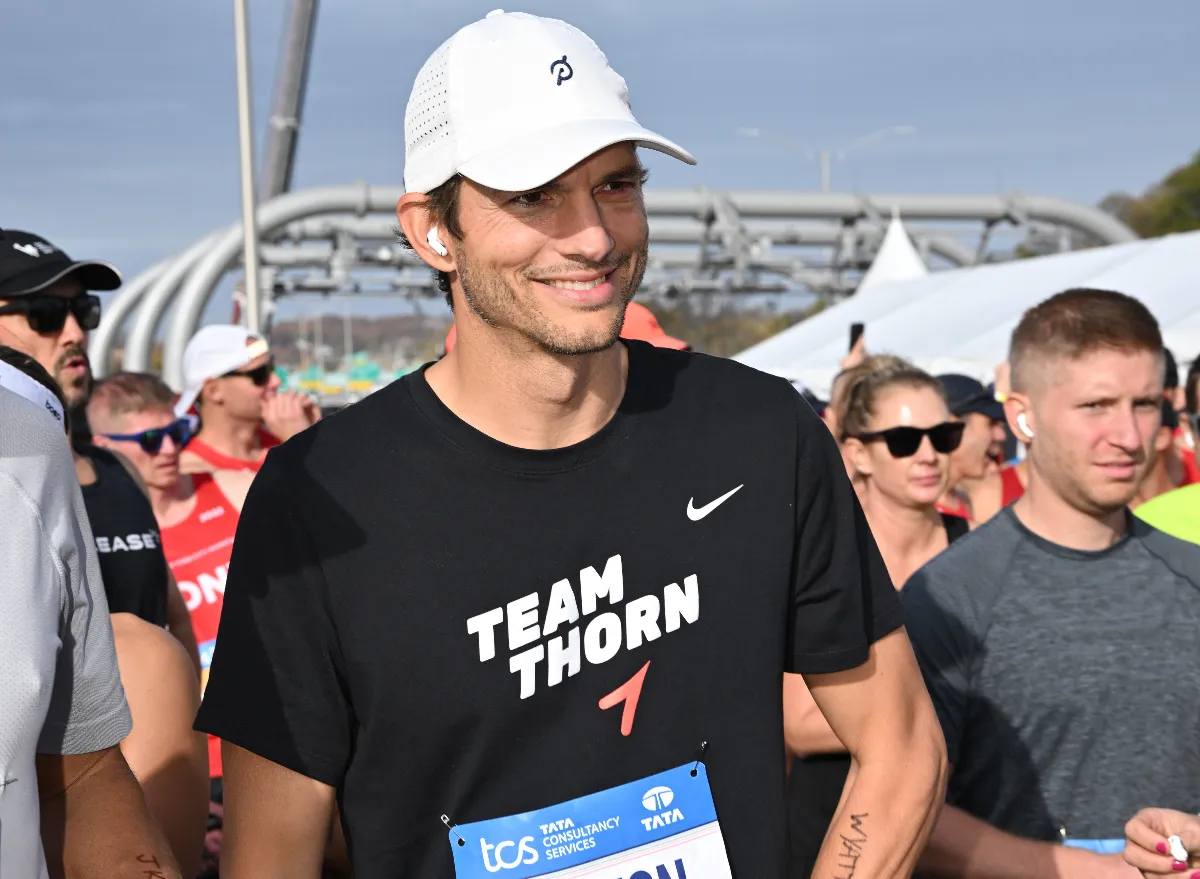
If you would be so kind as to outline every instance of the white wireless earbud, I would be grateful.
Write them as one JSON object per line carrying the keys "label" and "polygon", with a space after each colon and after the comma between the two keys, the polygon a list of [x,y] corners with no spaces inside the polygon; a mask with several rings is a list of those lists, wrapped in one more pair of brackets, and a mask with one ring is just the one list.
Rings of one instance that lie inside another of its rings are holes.
{"label": "white wireless earbud", "polygon": [[1027,423],[1025,413],[1020,413],[1017,417],[1017,423],[1020,429],[1028,439],[1033,439],[1033,433]]}
{"label": "white wireless earbud", "polygon": [[441,256],[446,256],[448,252],[447,248],[440,239],[437,226],[431,228],[427,234],[427,242],[434,252]]}

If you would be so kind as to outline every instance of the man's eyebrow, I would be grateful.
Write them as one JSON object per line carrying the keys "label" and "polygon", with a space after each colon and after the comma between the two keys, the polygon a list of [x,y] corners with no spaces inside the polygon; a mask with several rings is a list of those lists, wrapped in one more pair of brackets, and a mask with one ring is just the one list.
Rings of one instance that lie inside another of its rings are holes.
{"label": "man's eyebrow", "polygon": [[[566,186],[559,180],[553,180],[543,185],[524,190],[509,191],[494,189],[479,184],[493,200],[501,201],[527,193],[538,192],[550,194],[556,194],[562,192]],[[603,175],[599,182],[599,186],[633,178],[638,179],[644,183],[649,173],[645,167],[639,162],[633,162]]]}
{"label": "man's eyebrow", "polygon": [[648,171],[638,162],[634,162],[615,170],[603,176],[600,183],[604,184],[636,178],[644,182],[648,176]]}

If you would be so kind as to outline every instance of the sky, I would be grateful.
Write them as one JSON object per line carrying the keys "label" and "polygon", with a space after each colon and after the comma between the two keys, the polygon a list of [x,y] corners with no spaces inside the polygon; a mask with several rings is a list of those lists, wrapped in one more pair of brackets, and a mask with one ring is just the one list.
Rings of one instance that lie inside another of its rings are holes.
{"label": "sky", "polygon": [[[1200,4],[1193,0],[1092,0],[1014,0],[1001,4],[938,0],[707,0],[540,0],[506,8],[565,18],[593,37],[628,83],[639,121],[687,147],[700,161],[695,169],[651,153],[651,186],[817,189],[818,166],[774,141],[741,137],[737,129],[754,126],[808,148],[835,148],[887,125],[913,126],[914,134],[882,139],[833,164],[833,189],[885,192],[1039,192],[1094,203],[1113,190],[1140,192],[1200,149],[1200,76],[1195,63],[1195,34],[1200,32]],[[161,0],[54,1],[22,5],[5,16],[0,40],[0,226],[37,231],[79,258],[109,258],[129,277],[240,215],[232,2],[166,3]],[[442,40],[495,7],[463,0],[324,0],[319,14],[293,187],[359,182],[399,184],[403,178],[403,109],[417,69]],[[249,0],[257,148],[261,155],[286,9],[285,0]],[[227,299],[209,313],[228,315]]]}

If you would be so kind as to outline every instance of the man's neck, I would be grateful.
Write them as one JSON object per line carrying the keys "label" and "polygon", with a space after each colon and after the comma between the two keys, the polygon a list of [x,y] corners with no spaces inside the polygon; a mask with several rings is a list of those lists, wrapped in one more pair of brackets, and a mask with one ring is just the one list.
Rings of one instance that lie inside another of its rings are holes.
{"label": "man's neck", "polygon": [[194,485],[191,476],[182,475],[173,485],[167,488],[158,487],[151,485],[147,487],[149,499],[156,519],[161,527],[169,527],[186,517],[195,501]]}
{"label": "man's neck", "polygon": [[1068,548],[1083,551],[1099,551],[1109,547],[1122,537],[1126,529],[1126,508],[1099,515],[1082,511],[1071,505],[1052,488],[1033,466],[1028,466],[1026,491],[1013,505],[1013,512],[1026,528],[1049,542]]}
{"label": "man's neck", "polygon": [[568,356],[551,355],[526,343],[494,338],[491,332],[476,345],[457,345],[447,356],[427,370],[425,376],[433,392],[459,418],[495,440],[518,448],[543,450],[566,447],[582,441],[599,431],[614,415],[624,394],[628,369],[628,349],[620,343],[595,354]]}
{"label": "man's neck", "polygon": [[263,450],[258,423],[232,419],[222,414],[215,414],[203,420],[203,425],[196,438],[222,455],[245,461],[254,461],[262,456]]}

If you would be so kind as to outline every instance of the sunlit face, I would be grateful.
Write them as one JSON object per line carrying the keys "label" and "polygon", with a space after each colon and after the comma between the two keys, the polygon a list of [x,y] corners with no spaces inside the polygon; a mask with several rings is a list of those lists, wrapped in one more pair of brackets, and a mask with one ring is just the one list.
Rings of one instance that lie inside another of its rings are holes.
{"label": "sunlit face", "polygon": [[1036,439],[1030,444],[1029,461],[1040,477],[1071,506],[1093,515],[1105,515],[1126,506],[1134,496],[1152,458],[1152,449],[1161,423],[1162,361],[1155,353],[1098,350],[1073,360],[1061,359],[1043,365],[1028,394],[1034,417],[1030,426]]}
{"label": "sunlit face", "polygon": [[[894,458],[883,440],[861,443],[854,439],[854,458],[857,469],[868,478],[871,490],[898,505],[908,507],[926,507],[934,505],[944,492],[949,478],[949,455],[937,453],[928,437],[924,436],[912,457]],[[869,429],[873,433],[899,426],[931,428],[952,419],[941,394],[932,389],[897,386],[883,391],[877,398]]]}
{"label": "sunlit face", "polygon": [[228,417],[234,420],[261,423],[264,403],[276,393],[282,382],[272,369],[265,384],[257,386],[249,373],[272,362],[269,354],[265,352],[234,372],[238,373],[206,381],[204,403],[214,403]]}
{"label": "sunlit face", "polygon": [[[87,352],[87,335],[72,313],[68,312],[64,325],[57,333],[37,333],[31,327],[23,314],[0,314],[0,343],[20,351],[34,358],[52,375],[63,391],[69,407],[73,408],[86,402],[91,386],[92,377]],[[67,277],[32,295],[39,297],[52,296],[70,299],[87,293],[81,282],[75,278]],[[1,306],[16,300],[0,300]]]}
{"label": "sunlit face", "polygon": [[451,240],[458,281],[466,306],[488,326],[522,337],[548,353],[570,355],[591,353],[609,348],[618,338],[626,305],[638,289],[647,263],[648,227],[642,192],[644,174],[631,144],[618,144],[596,153],[542,189],[523,193],[499,192],[465,180],[460,190],[459,215],[464,240]]}
{"label": "sunlit face", "polygon": [[[118,451],[132,462],[148,486],[155,489],[170,490],[179,480],[179,448],[169,436],[164,436],[158,454],[150,454],[135,440],[114,440],[102,435],[97,435],[94,441],[98,444]],[[157,409],[136,413],[127,413],[105,421],[98,419],[94,429],[102,427],[104,434],[132,435],[147,430],[163,428],[171,424],[175,419],[174,413],[165,409]]]}
{"label": "sunlit face", "polygon": [[971,412],[958,419],[964,422],[965,426],[962,440],[958,449],[951,454],[951,462],[957,478],[972,479],[980,479],[998,469],[996,462],[1002,453],[1005,434],[1002,423],[994,420],[981,413]]}

